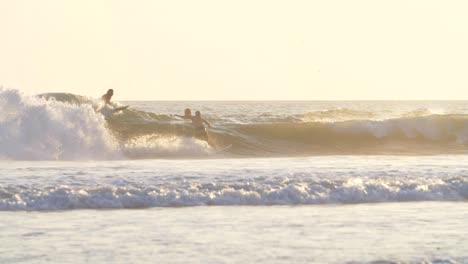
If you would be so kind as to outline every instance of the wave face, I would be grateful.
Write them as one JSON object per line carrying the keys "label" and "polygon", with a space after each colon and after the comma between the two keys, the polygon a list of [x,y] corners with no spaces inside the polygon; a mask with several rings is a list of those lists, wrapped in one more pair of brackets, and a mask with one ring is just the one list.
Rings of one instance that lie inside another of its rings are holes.
{"label": "wave face", "polygon": [[[277,110],[274,103],[266,114],[253,106],[248,108],[228,105],[224,108],[213,109],[202,104],[194,107],[205,108],[206,118],[212,123],[214,128],[209,130],[209,135],[215,146],[234,145],[225,154],[250,157],[326,155],[383,154],[402,154],[406,155],[464,153],[468,142],[468,113],[439,113],[423,108],[411,109],[405,112],[389,114],[385,111],[353,110],[346,108],[338,108],[301,113],[273,114]],[[109,120],[109,125],[113,131],[117,131],[121,141],[143,137],[191,137],[192,130],[189,124],[169,114],[156,114],[152,112],[132,109]],[[228,108],[232,106],[232,112],[229,112]]]}
{"label": "wave face", "polygon": [[[406,107],[404,111],[389,110],[376,103],[367,105],[357,102],[353,106],[348,102],[341,102],[345,107],[328,107],[323,103],[305,102],[283,104],[271,102],[266,109],[266,103],[260,104],[237,103],[233,102],[215,105],[208,103],[172,103],[178,107],[172,109],[170,103],[154,102],[130,103],[133,107],[105,119],[99,112],[97,101],[78,95],[59,93],[42,94],[36,97],[24,95],[17,91],[1,89],[0,94],[0,110],[3,114],[0,118],[0,159],[56,159],[61,160],[127,158],[135,159],[146,158],[229,157],[250,157],[377,154],[382,155],[423,155],[465,153],[468,140],[468,114],[460,110],[448,112],[431,110],[415,103],[414,107]],[[195,109],[201,109],[205,117],[214,127],[208,131],[211,144],[192,138],[193,130],[189,123],[172,115],[181,111],[188,104]],[[231,148],[221,152],[216,150],[231,144]],[[315,107],[311,112],[310,105]]]}

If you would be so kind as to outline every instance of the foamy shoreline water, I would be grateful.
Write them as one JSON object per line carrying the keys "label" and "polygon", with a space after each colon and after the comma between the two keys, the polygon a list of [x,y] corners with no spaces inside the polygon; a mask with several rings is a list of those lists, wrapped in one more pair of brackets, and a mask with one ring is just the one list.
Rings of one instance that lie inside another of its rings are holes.
{"label": "foamy shoreline water", "polygon": [[0,212],[0,262],[11,263],[156,263],[368,263],[468,263],[468,245],[466,241],[468,226],[467,220],[468,203],[437,202],[397,203],[346,205],[283,206],[255,207],[250,206],[168,208],[125,210],[83,210],[52,212]]}

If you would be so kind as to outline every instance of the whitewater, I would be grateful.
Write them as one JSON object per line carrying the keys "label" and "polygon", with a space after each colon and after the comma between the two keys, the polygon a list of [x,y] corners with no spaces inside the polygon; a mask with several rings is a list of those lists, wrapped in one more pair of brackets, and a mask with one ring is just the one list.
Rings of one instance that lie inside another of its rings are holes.
{"label": "whitewater", "polygon": [[[79,95],[55,93],[32,96],[25,95],[16,90],[0,89],[0,132],[0,158],[12,160],[93,160],[159,158],[268,157],[334,155],[400,155],[465,154],[468,141],[468,116],[466,102],[248,102],[124,102],[133,106],[128,110],[107,118],[98,111],[99,101]],[[204,116],[214,127],[207,132],[214,143],[210,146],[206,142],[194,139],[191,125],[173,114],[181,114],[186,107],[201,110]],[[232,148],[220,154],[216,150],[232,144]]]}
{"label": "whitewater", "polygon": [[441,157],[387,157],[379,156],[367,157],[365,162],[361,157],[339,157],[254,159],[255,161],[244,159],[192,160],[147,160],[108,162],[54,162],[25,164],[1,162],[3,174],[0,179],[0,210],[22,210],[31,211],[85,209],[106,209],[197,206],[274,205],[345,204],[387,202],[438,201],[465,201],[468,197],[468,157],[446,156],[440,164]]}
{"label": "whitewater", "polygon": [[[63,93],[28,95],[17,90],[0,88],[0,245],[0,263],[85,263],[184,263],[187,259],[201,263],[468,263],[467,223],[468,175],[468,101],[274,101],[142,101],[114,102],[115,106],[130,105],[129,109],[112,115],[102,112],[99,100],[88,96]],[[190,123],[176,116],[186,109],[199,110],[212,126],[208,131],[212,145],[194,138]]]}

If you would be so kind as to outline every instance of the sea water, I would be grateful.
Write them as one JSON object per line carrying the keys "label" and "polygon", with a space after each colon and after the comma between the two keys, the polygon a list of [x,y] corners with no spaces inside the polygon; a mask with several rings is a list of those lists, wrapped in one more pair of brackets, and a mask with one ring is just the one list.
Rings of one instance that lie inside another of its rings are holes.
{"label": "sea water", "polygon": [[[465,153],[468,127],[467,101],[438,102],[122,102],[131,105],[131,109],[106,119],[95,111],[96,100],[68,94],[25,95],[15,90],[2,89],[0,96],[0,263],[105,263],[241,263],[373,263],[388,262],[417,263],[468,263],[467,229],[468,157]],[[214,142],[207,143],[193,138],[190,123],[172,115],[182,113],[185,107],[200,111],[213,127],[208,133]],[[234,146],[224,151],[217,151],[229,144]]]}

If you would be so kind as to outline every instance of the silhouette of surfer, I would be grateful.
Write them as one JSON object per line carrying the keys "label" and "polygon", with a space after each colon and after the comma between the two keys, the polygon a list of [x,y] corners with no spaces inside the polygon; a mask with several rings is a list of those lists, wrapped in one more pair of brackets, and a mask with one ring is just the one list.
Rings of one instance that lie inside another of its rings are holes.
{"label": "silhouette of surfer", "polygon": [[210,145],[208,134],[204,125],[205,124],[209,126],[207,127],[211,127],[211,125],[206,120],[201,117],[201,113],[200,111],[196,111],[194,117],[191,113],[191,111],[188,107],[184,112],[184,115],[175,115],[184,119],[189,119],[192,121],[192,125],[194,129],[194,136],[199,139],[203,140],[209,143]]}
{"label": "silhouette of surfer", "polygon": [[[113,89],[109,89],[106,93],[107,94],[102,95],[101,99],[102,99],[105,105],[108,105],[113,106],[113,104],[111,102],[112,97],[114,93]],[[128,105],[120,107],[114,107],[113,111],[114,110],[116,112],[121,111],[128,108],[130,106]]]}
{"label": "silhouette of surfer", "polygon": [[107,94],[102,95],[101,99],[103,100],[105,104],[110,104],[111,99],[114,93],[113,89],[109,89],[106,93]]}
{"label": "silhouette of surfer", "polygon": [[204,124],[207,124],[209,128],[211,126],[206,120],[201,117],[201,115],[200,111],[196,111],[194,116],[191,118],[192,122],[192,124],[194,127],[194,131],[195,137],[206,141],[209,143],[209,140],[207,132],[205,127]]}
{"label": "silhouette of surfer", "polygon": [[192,119],[193,117],[191,113],[191,109],[187,108],[184,111],[184,115],[178,115],[176,114],[175,116],[185,119]]}

